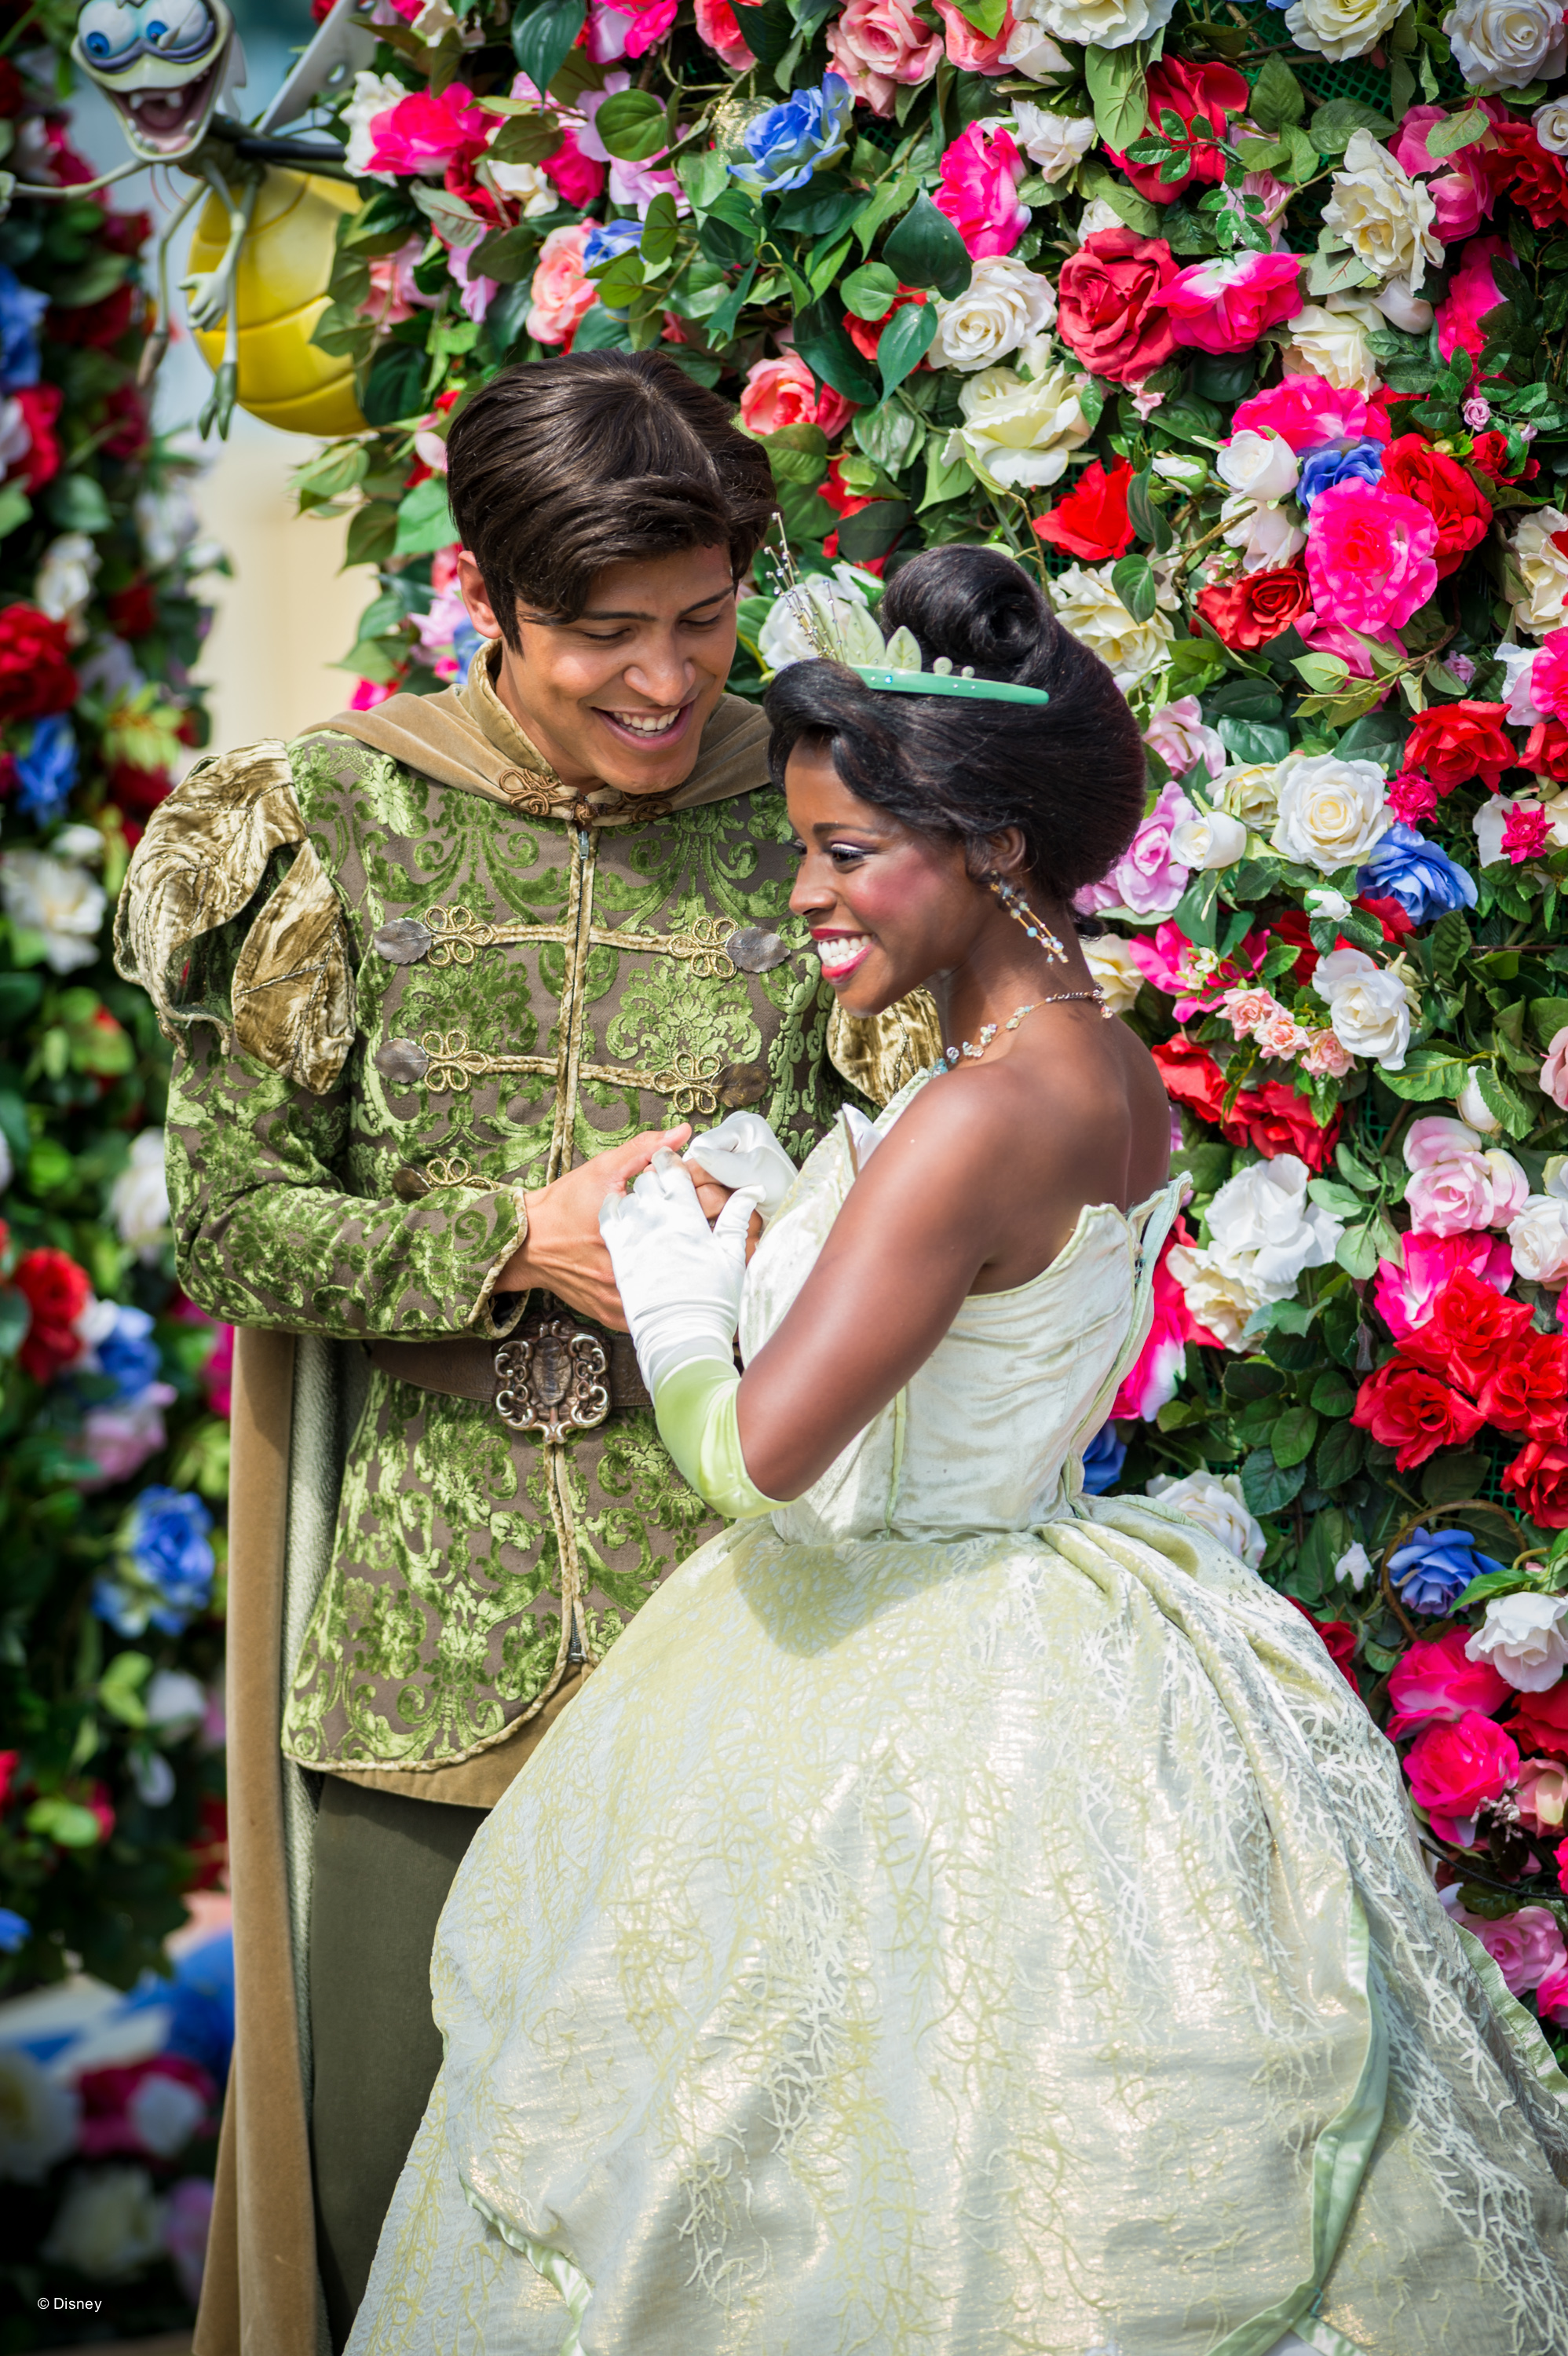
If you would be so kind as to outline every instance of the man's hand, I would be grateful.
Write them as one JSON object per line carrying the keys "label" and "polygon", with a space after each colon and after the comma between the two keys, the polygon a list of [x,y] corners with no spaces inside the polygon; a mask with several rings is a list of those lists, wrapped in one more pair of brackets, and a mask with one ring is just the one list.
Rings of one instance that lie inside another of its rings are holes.
{"label": "man's hand", "polygon": [[[662,1146],[678,1151],[690,1140],[690,1124],[685,1122],[668,1130],[644,1132],[624,1145],[594,1156],[551,1183],[526,1194],[530,1230],[525,1244],[503,1270],[497,1290],[548,1290],[575,1311],[613,1330],[627,1331],[611,1262],[597,1225],[600,1206],[608,1194],[621,1190],[645,1169]],[[720,1198],[709,1214],[716,1216],[727,1191],[706,1183]]]}

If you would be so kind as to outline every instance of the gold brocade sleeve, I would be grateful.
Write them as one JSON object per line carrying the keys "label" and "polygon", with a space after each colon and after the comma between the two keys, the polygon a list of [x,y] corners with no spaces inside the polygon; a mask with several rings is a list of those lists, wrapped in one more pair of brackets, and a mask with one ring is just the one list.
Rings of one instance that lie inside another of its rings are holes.
{"label": "gold brocade sleeve", "polygon": [[841,1076],[881,1109],[917,1075],[943,1059],[943,1037],[935,1004],[928,991],[922,987],[875,1016],[853,1016],[836,1004],[828,1021],[827,1049],[830,1059]]}

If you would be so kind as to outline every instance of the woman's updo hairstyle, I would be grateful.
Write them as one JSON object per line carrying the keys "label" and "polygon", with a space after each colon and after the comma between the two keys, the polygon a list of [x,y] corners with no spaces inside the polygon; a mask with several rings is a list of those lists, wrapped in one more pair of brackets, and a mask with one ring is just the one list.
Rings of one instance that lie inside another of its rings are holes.
{"label": "woman's updo hairstyle", "polygon": [[886,637],[905,626],[921,647],[924,669],[944,655],[955,669],[1047,690],[1048,706],[876,691],[841,664],[821,660],[791,663],[767,690],[771,774],[780,787],[795,745],[824,746],[848,791],[916,830],[964,840],[977,875],[987,863],[983,842],[1010,826],[1021,830],[1026,869],[1044,890],[1064,900],[1104,876],[1133,838],[1145,805],[1145,757],[1137,726],[1107,667],[1063,628],[1021,566],[997,550],[952,545],[923,553],[900,569],[887,589],[877,619]]}

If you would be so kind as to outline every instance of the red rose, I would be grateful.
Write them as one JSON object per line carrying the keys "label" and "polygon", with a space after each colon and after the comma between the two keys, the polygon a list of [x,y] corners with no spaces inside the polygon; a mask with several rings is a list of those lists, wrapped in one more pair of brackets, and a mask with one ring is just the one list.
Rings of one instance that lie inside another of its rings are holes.
{"label": "red rose", "polygon": [[1568,1426],[1568,1338],[1527,1331],[1518,1333],[1509,1350],[1495,1355],[1475,1394],[1489,1424],[1547,1444],[1561,1441]]}
{"label": "red rose", "polygon": [[59,386],[42,383],[20,389],[12,396],[17,403],[32,440],[21,478],[29,491],[37,491],[59,473],[62,455],[53,429],[64,398]]}
{"label": "red rose", "polygon": [[17,1264],[12,1281],[30,1307],[30,1324],[18,1355],[25,1372],[37,1383],[48,1383],[82,1355],[84,1344],[73,1326],[91,1299],[91,1285],[86,1272],[65,1253],[49,1247],[28,1251]]}
{"label": "red rose", "polygon": [[1395,1449],[1397,1468],[1404,1472],[1423,1462],[1439,1448],[1467,1443],[1485,1423],[1480,1410],[1401,1352],[1361,1385],[1350,1420],[1382,1444]]}
{"label": "red rose", "polygon": [[104,247],[111,252],[133,257],[137,256],[152,233],[153,224],[151,215],[144,211],[126,212],[111,209],[101,215],[101,237]]}
{"label": "red rose", "polygon": [[1171,357],[1177,348],[1168,316],[1162,309],[1151,308],[1150,301],[1178,273],[1169,246],[1163,240],[1145,239],[1125,226],[1096,231],[1062,264],[1059,281],[1058,334],[1089,371],[1120,383],[1139,383]]}
{"label": "red rose", "polygon": [[1500,431],[1489,430],[1474,436],[1469,463],[1495,482],[1510,487],[1539,473],[1539,463],[1531,457],[1525,458],[1521,473],[1510,474],[1505,471],[1508,451],[1508,436]]}
{"label": "red rose", "polygon": [[1547,1752],[1568,1759],[1568,1676],[1543,1692],[1520,1692],[1514,1717],[1509,1723],[1509,1732],[1524,1751]]}
{"label": "red rose", "polygon": [[1392,442],[1385,455],[1383,487],[1405,494],[1425,509],[1438,524],[1438,538],[1434,554],[1439,579],[1456,571],[1467,552],[1483,541],[1493,519],[1491,505],[1464,466],[1437,450],[1419,434],[1407,433]]}
{"label": "red rose", "polygon": [[1355,1629],[1348,1623],[1337,1621],[1326,1622],[1319,1621],[1297,1598],[1288,1598],[1318,1634],[1330,1656],[1360,1699],[1360,1695],[1353,1666],[1357,1640]]}
{"label": "red rose", "polygon": [[1495,191],[1510,191],[1539,230],[1568,221],[1568,175],[1560,157],[1543,149],[1530,123],[1508,115],[1496,122],[1480,159]]}
{"label": "red rose", "polygon": [[1533,1316],[1528,1303],[1509,1299],[1467,1271],[1461,1271],[1444,1287],[1427,1321],[1401,1339],[1403,1355],[1477,1397],[1499,1362],[1531,1329]]}
{"label": "red rose", "polygon": [[26,89],[18,70],[9,59],[0,59],[0,116],[12,117],[23,112],[27,102]]}
{"label": "red rose", "polygon": [[1478,776],[1491,791],[1497,791],[1502,771],[1516,765],[1518,755],[1501,723],[1507,708],[1502,703],[1462,701],[1430,707],[1416,716],[1404,747],[1402,767],[1424,771],[1444,793]]}
{"label": "red rose", "polygon": [[127,334],[142,299],[139,290],[127,282],[98,302],[78,306],[51,308],[48,316],[48,332],[52,340],[80,347],[104,349],[115,344]]}
{"label": "red rose", "polygon": [[106,609],[111,624],[118,636],[128,640],[146,637],[157,628],[158,612],[155,594],[148,582],[138,578],[106,599]]}
{"label": "red rose", "polygon": [[40,717],[68,709],[76,700],[79,686],[69,662],[67,626],[27,604],[16,603],[0,609],[0,721]]}
{"label": "red rose", "polygon": [[[1244,78],[1232,67],[1215,64],[1194,66],[1167,58],[1147,70],[1148,135],[1162,135],[1187,153],[1189,169],[1175,180],[1161,179],[1159,165],[1139,165],[1111,150],[1114,159],[1141,195],[1157,204],[1168,205],[1193,184],[1218,184],[1223,177],[1225,156],[1213,140],[1194,142],[1189,134],[1194,116],[1203,115],[1218,140],[1228,116],[1246,112],[1251,94]],[[1162,112],[1174,112],[1187,129],[1188,137],[1175,139],[1160,120]]]}
{"label": "red rose", "polygon": [[1341,1120],[1338,1111],[1327,1127],[1317,1124],[1305,1098],[1277,1080],[1239,1092],[1229,1115],[1222,1115],[1225,1080],[1212,1056],[1200,1044],[1179,1034],[1151,1049],[1171,1100],[1185,1105],[1233,1145],[1249,1146],[1269,1159],[1294,1152],[1316,1172],[1324,1169],[1331,1155]]}
{"label": "red rose", "polygon": [[1290,627],[1311,606],[1311,594],[1303,568],[1294,565],[1246,574],[1203,590],[1196,600],[1197,609],[1228,648],[1253,652]]}
{"label": "red rose", "polygon": [[123,384],[112,389],[105,402],[105,420],[111,422],[100,445],[105,455],[125,461],[134,461],[144,455],[150,436],[150,425],[145,407],[133,384]]}
{"label": "red rose", "polygon": [[[1543,1444],[1533,1438],[1526,1443],[1501,1475],[1501,1486],[1513,1492],[1522,1511],[1547,1528],[1568,1528],[1568,1447],[1560,1443]],[[1527,1697],[1533,1703],[1545,1697],[1533,1696]]]}
{"label": "red rose", "polygon": [[[843,325],[856,348],[867,359],[874,361],[877,358],[882,332],[897,312],[911,305],[924,305],[929,298],[926,292],[903,286],[901,283],[894,299],[887,310],[874,322],[851,314],[844,315]],[[923,359],[919,366],[924,367],[929,364]]]}
{"label": "red rose", "polygon": [[1552,719],[1533,725],[1520,762],[1520,766],[1560,783],[1568,782],[1568,728],[1561,720]]}
{"label": "red rose", "polygon": [[1069,553],[1095,562],[1125,554],[1135,532],[1127,509],[1127,488],[1135,473],[1129,461],[1122,460],[1108,474],[1098,458],[1085,469],[1077,486],[1032,524],[1039,538]]}
{"label": "red rose", "polygon": [[165,799],[172,789],[172,779],[168,771],[161,767],[144,769],[123,761],[111,765],[109,775],[110,798],[123,813],[144,818]]}

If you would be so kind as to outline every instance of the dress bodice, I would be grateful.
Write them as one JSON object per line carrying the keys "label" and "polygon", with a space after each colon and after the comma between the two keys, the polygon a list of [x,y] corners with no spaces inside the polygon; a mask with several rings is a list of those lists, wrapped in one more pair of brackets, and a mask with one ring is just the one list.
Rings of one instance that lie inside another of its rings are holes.
{"label": "dress bodice", "polygon": [[[1048,1268],[1021,1287],[966,1298],[949,1332],[906,1387],[862,1430],[805,1494],[772,1517],[781,1536],[802,1542],[885,1536],[923,1538],[1035,1526],[1071,1508],[1082,1488],[1082,1451],[1099,1429],[1149,1326],[1154,1262],[1179,1206],[1183,1182],[1178,1179],[1128,1214],[1111,1205],[1086,1205],[1067,1245]],[[747,1274],[741,1320],[741,1355],[749,1360],[776,1329],[799,1293],[856,1175],[858,1156],[843,1119],[809,1158],[755,1252]],[[875,1126],[884,1135],[929,1076],[923,1076],[894,1098]]]}

